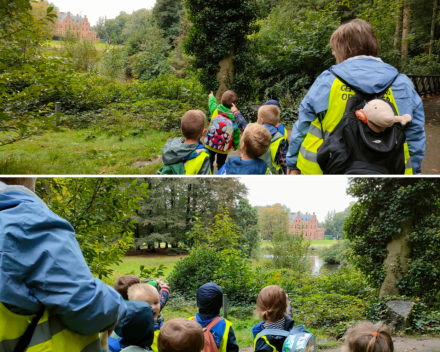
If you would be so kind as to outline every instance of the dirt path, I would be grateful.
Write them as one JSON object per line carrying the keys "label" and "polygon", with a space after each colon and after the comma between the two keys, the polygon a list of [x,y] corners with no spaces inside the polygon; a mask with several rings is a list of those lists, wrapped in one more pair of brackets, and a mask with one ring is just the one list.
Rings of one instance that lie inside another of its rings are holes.
{"label": "dirt path", "polygon": [[[394,341],[394,352],[411,352],[415,351],[420,352],[440,352],[440,338],[419,338],[397,337],[393,339]],[[325,352],[340,352],[342,348],[338,348],[334,349],[319,350]],[[244,349],[240,349],[241,352],[253,352],[253,348],[246,348]]]}

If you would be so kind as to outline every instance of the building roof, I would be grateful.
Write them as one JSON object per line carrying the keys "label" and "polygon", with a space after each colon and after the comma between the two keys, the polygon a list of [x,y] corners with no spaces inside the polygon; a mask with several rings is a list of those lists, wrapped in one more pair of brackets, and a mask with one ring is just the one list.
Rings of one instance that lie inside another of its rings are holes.
{"label": "building roof", "polygon": [[[80,24],[86,19],[80,16],[75,16],[70,14],[70,19],[71,17],[72,21],[78,24]],[[59,13],[58,14],[58,21],[62,22],[63,21],[68,17],[69,13],[61,12]]]}
{"label": "building roof", "polygon": [[292,222],[294,221],[298,214],[299,214],[302,221],[306,222],[310,221],[314,214],[310,214],[308,213],[304,214],[299,212],[297,213],[291,213],[289,216],[289,221]]}

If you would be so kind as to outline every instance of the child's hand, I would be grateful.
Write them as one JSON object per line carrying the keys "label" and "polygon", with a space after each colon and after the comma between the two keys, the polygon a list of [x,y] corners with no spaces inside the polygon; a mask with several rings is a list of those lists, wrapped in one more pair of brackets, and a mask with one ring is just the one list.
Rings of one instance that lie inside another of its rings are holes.
{"label": "child's hand", "polygon": [[209,95],[209,97],[213,97],[214,95],[212,91],[211,92]]}
{"label": "child's hand", "polygon": [[239,110],[237,109],[235,104],[232,104],[231,111],[233,113],[234,113]]}

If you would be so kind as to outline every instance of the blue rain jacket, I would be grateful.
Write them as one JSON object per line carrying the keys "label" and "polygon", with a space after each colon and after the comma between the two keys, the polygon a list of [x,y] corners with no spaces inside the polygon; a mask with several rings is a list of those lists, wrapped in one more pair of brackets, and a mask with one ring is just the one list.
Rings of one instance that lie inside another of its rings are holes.
{"label": "blue rain jacket", "polygon": [[379,93],[386,89],[396,78],[391,87],[400,115],[410,114],[414,120],[404,127],[414,173],[420,173],[421,164],[425,155],[425,147],[426,137],[424,129],[425,118],[422,100],[414,89],[414,85],[408,77],[400,73],[392,66],[370,57],[358,57],[347,60],[340,64],[333,66],[318,77],[310,89],[300,106],[299,117],[293,128],[290,146],[287,156],[287,169],[296,169],[297,160],[300,148],[308,132],[311,122],[315,120],[318,114],[328,110],[331,86],[336,78],[330,71],[334,72],[354,88],[370,94]]}
{"label": "blue rain jacket", "polygon": [[44,305],[51,314],[57,315],[66,327],[82,335],[90,335],[113,327],[126,315],[126,305],[121,295],[112,288],[93,277],[85,261],[71,225],[51,211],[37,195],[22,186],[7,186],[0,181],[0,301],[10,308],[14,307],[19,309],[37,313]]}

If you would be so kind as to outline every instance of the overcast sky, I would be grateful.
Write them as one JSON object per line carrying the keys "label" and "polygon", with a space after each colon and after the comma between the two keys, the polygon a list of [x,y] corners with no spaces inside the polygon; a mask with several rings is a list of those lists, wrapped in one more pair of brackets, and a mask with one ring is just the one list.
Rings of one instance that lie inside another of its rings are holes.
{"label": "overcast sky", "polygon": [[258,206],[272,205],[278,203],[283,204],[290,208],[292,212],[312,213],[315,212],[319,221],[323,222],[328,211],[335,210],[338,212],[342,211],[348,206],[351,201],[357,200],[346,194],[346,190],[348,183],[348,178],[344,177],[307,177],[303,176],[293,177],[270,177],[264,176],[262,177],[241,177],[240,179],[249,189],[249,193],[248,198],[251,205]]}
{"label": "overcast sky", "polygon": [[144,8],[151,9],[157,1],[155,0],[126,0],[120,1],[106,0],[108,1],[100,0],[74,0],[76,1],[68,0],[48,0],[57,6],[61,12],[70,12],[74,15],[81,14],[82,16],[87,15],[88,19],[92,26],[95,25],[99,17],[103,17],[107,16],[108,20],[116,17],[123,11],[130,14],[134,11]]}

